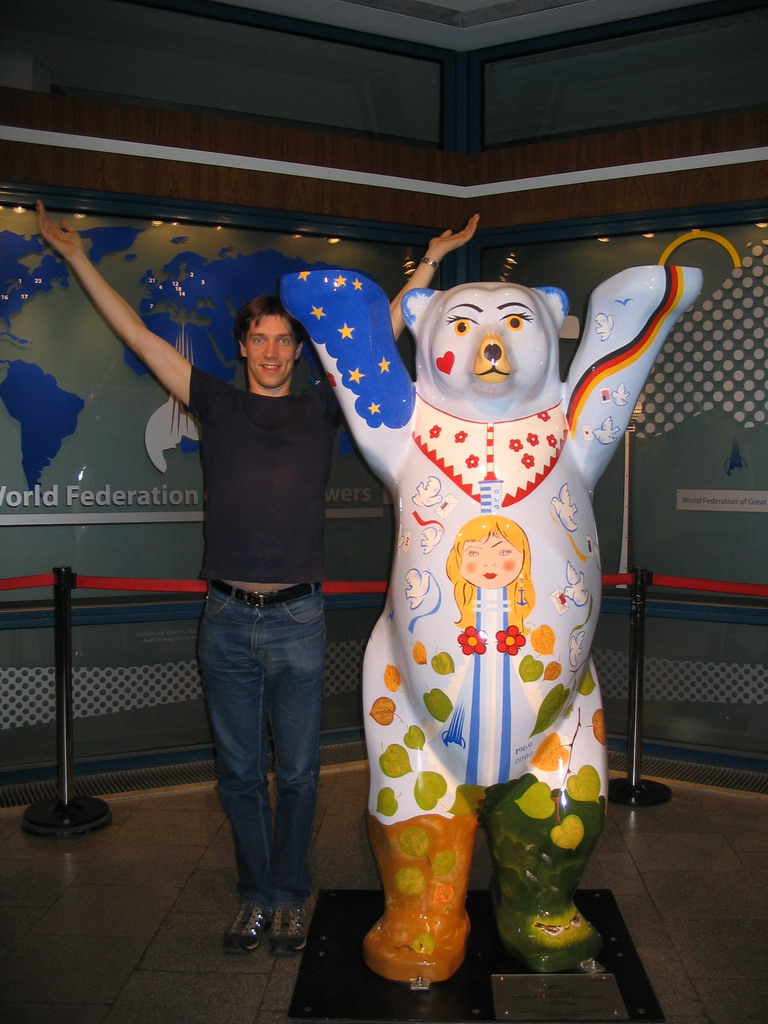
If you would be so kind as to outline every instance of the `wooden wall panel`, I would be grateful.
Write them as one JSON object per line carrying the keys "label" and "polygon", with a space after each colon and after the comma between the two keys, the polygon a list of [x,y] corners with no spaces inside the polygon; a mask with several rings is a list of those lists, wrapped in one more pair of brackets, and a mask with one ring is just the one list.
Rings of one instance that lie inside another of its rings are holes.
{"label": "wooden wall panel", "polygon": [[732,151],[764,145],[768,139],[768,111],[762,110],[740,114],[655,125],[518,146],[474,155],[471,159],[474,182],[479,183],[509,178],[522,178],[545,174],[556,174],[566,170],[582,170],[661,160],[672,160],[691,156]]}
{"label": "wooden wall panel", "polygon": [[541,223],[639,214],[750,201],[764,204],[765,216],[768,220],[768,163],[751,163],[733,166],[624,178],[515,193],[484,199],[476,204],[484,227],[496,226],[533,225]]}
{"label": "wooden wall panel", "polygon": [[302,163],[461,184],[465,169],[464,158],[432,149],[304,130],[240,120],[153,109],[0,87],[0,121],[5,124],[100,138],[116,138],[148,144]]}
{"label": "wooden wall panel", "polygon": [[[87,149],[58,148],[44,143],[0,141],[0,175],[5,183],[44,189],[57,187],[292,212],[309,217],[335,217],[428,227],[462,224],[470,213],[480,211],[484,229],[748,201],[759,202],[768,198],[768,163],[763,161],[591,181],[469,199],[435,196],[429,182],[468,186],[498,181],[518,182],[533,177],[751,148],[768,138],[768,115],[766,111],[555,141],[465,156],[427,149],[223,119],[0,88],[4,124],[35,130],[123,140],[143,145],[165,146],[352,170],[352,180],[339,182],[177,160],[107,154]],[[354,172],[411,178],[424,183],[421,191],[355,183]]]}
{"label": "wooden wall panel", "polygon": [[465,203],[426,194],[316,179],[157,159],[108,154],[15,142],[0,141],[0,166],[5,183],[32,186],[42,192],[47,188],[68,188],[184,201],[267,209],[319,217],[335,217],[429,226],[453,222],[453,216],[461,219]]}

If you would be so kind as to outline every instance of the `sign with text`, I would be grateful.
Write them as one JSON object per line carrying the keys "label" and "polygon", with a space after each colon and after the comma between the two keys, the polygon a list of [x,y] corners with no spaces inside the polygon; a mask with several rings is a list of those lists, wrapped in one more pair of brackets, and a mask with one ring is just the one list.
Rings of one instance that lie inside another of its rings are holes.
{"label": "sign with text", "polygon": [[678,489],[676,507],[677,511],[742,512],[768,512],[768,491],[714,490],[684,490]]}

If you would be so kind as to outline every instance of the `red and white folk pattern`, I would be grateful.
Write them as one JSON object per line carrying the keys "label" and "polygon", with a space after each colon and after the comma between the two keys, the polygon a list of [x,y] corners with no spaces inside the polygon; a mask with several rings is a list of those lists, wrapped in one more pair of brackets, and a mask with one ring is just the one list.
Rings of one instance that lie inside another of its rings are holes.
{"label": "red and white folk pattern", "polygon": [[534,490],[548,475],[558,460],[566,437],[567,427],[563,409],[561,405],[521,419],[488,423],[461,419],[434,407],[418,397],[413,437],[415,442],[428,459],[466,493],[479,502],[481,497],[479,485],[482,480],[493,478],[503,482],[502,506],[506,507],[519,501]]}

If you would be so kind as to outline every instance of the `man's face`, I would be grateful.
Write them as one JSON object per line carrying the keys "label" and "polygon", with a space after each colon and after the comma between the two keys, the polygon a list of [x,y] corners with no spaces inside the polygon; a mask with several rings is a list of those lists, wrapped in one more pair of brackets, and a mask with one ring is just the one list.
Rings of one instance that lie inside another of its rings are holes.
{"label": "man's face", "polygon": [[246,360],[248,386],[250,392],[270,397],[280,397],[290,393],[291,380],[302,345],[297,343],[290,325],[284,317],[269,314],[257,324],[251,324],[244,342],[240,341],[240,353]]}

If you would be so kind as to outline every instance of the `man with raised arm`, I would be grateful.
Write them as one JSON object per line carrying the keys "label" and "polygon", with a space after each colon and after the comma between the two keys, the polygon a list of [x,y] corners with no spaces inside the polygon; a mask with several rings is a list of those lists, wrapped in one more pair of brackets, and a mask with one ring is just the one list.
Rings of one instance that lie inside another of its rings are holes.
{"label": "man with raised arm", "polygon": [[[237,860],[240,907],[222,939],[226,953],[247,953],[256,949],[268,928],[272,956],[293,956],[306,944],[304,907],[312,892],[308,864],[319,771],[319,730],[323,691],[325,628],[322,598],[325,492],[340,413],[327,381],[294,395],[291,380],[307,334],[274,296],[262,296],[247,303],[235,316],[234,335],[245,363],[247,390],[242,390],[194,367],[175,347],[148,329],[136,311],[108,283],[88,258],[83,241],[68,219],[56,225],[38,201],[39,231],[65,261],[114,333],[139,357],[168,391],[184,404],[202,427],[202,459],[207,499],[206,547],[201,575],[209,584],[200,630],[199,654],[217,759],[219,796],[232,828]],[[460,233],[445,232],[432,241],[406,287],[427,287],[443,257],[472,238],[478,220],[474,216]],[[275,752],[276,804],[273,815],[267,782],[270,734]],[[398,335],[404,324],[396,299],[391,310],[393,331]]]}

